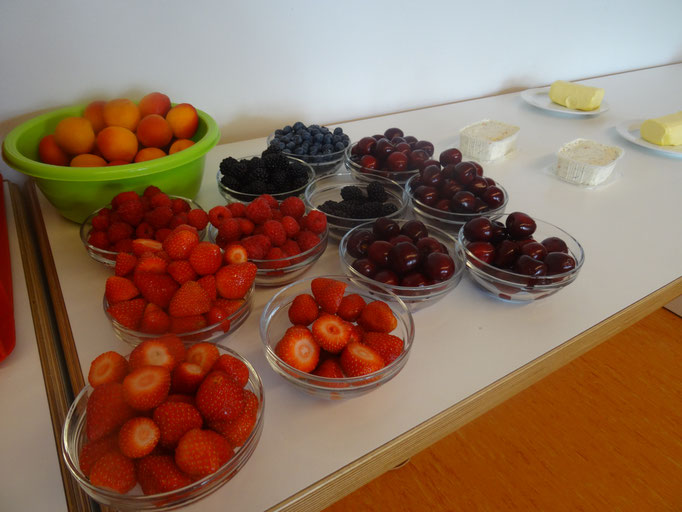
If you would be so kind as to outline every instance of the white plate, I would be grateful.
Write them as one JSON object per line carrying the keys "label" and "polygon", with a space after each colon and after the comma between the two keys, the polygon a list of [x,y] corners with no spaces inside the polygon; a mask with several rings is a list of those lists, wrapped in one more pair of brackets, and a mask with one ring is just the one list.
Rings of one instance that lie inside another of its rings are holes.
{"label": "white plate", "polygon": [[616,129],[619,134],[627,140],[637,145],[662,153],[677,157],[682,157],[682,145],[674,146],[661,146],[648,142],[641,138],[640,127],[644,120],[645,119],[635,119],[631,120],[625,121],[616,126]]}
{"label": "white plate", "polygon": [[549,97],[550,86],[540,88],[528,89],[521,92],[522,99],[528,103],[541,109],[559,113],[580,116],[592,116],[600,114],[608,110],[610,106],[604,101],[602,101],[600,107],[591,111],[585,111],[570,109],[555,103]]}

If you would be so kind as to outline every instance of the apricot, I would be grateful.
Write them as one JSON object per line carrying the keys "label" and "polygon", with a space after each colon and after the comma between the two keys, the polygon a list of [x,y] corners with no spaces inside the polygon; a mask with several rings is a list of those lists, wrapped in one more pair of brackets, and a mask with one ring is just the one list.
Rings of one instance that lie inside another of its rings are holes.
{"label": "apricot", "polygon": [[168,153],[169,155],[185,149],[195,144],[195,142],[190,139],[176,139],[171,145]]}
{"label": "apricot", "polygon": [[107,164],[108,166],[125,165],[129,164],[130,162],[122,160],[112,160]]}
{"label": "apricot", "polygon": [[139,150],[135,156],[134,161],[137,163],[155,159],[160,158],[167,155],[164,151],[158,148],[154,147],[147,147]]}
{"label": "apricot", "polygon": [[173,133],[169,124],[163,117],[157,114],[149,114],[141,119],[138,125],[136,133],[138,139],[143,146],[150,147],[160,148],[168,145],[173,137]]}
{"label": "apricot", "polygon": [[102,100],[96,100],[88,104],[84,110],[83,117],[89,120],[92,125],[94,132],[97,133],[106,126],[105,123],[103,113],[104,106],[106,102]]}
{"label": "apricot", "polygon": [[151,114],[157,114],[163,117],[165,116],[171,107],[171,103],[168,96],[159,92],[153,92],[144,96],[140,101],[138,105],[141,116],[144,117]]}
{"label": "apricot", "polygon": [[118,126],[109,126],[100,131],[97,137],[97,145],[105,159],[109,161],[120,160],[131,162],[134,158],[138,150],[138,140],[134,133],[128,129]]}
{"label": "apricot", "polygon": [[181,139],[188,139],[192,137],[196,131],[198,124],[198,115],[195,108],[190,104],[186,103],[182,103],[171,108],[166,115],[166,119],[170,125],[175,137]]}
{"label": "apricot", "polygon": [[106,126],[117,126],[122,127],[134,132],[140,120],[140,111],[137,105],[129,99],[123,98],[119,98],[108,101],[103,108],[103,115]]}
{"label": "apricot", "polygon": [[101,157],[93,154],[88,153],[84,153],[74,157],[71,161],[70,164],[71,167],[98,167],[107,166],[107,162]]}
{"label": "apricot", "polygon": [[54,134],[56,143],[62,150],[68,154],[73,155],[90,152],[94,146],[95,140],[95,135],[91,122],[82,117],[68,117],[58,122]]}
{"label": "apricot", "polygon": [[47,164],[63,166],[69,165],[69,157],[59,146],[56,142],[53,134],[50,134],[43,137],[39,143],[38,150],[40,161]]}

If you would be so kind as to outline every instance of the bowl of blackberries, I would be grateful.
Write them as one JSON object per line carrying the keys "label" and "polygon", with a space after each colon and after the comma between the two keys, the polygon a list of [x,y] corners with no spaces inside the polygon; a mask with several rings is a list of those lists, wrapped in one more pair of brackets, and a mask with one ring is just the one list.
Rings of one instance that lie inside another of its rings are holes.
{"label": "bowl of blackberries", "polygon": [[406,191],[398,184],[390,180],[378,177],[370,179],[359,179],[348,173],[340,173],[316,178],[306,189],[304,198],[308,207],[318,209],[326,214],[329,228],[329,236],[338,241],[351,229],[361,224],[372,221],[380,217],[396,218],[404,217],[410,203]]}
{"label": "bowl of blackberries", "polygon": [[401,128],[388,128],[383,134],[363,137],[348,147],[346,151],[344,162],[348,170],[354,175],[368,177],[377,176],[387,178],[402,184],[418,173],[420,169],[429,164],[434,153],[434,146],[431,142],[409,135],[405,135]]}
{"label": "bowl of blackberries", "polygon": [[433,160],[407,182],[406,189],[414,208],[415,216],[421,220],[456,235],[462,226],[471,219],[481,216],[496,219],[502,215],[508,201],[508,195],[505,189],[497,182],[484,174],[483,166],[473,161],[462,161],[462,155],[458,148],[449,148],[440,153],[438,160]]}
{"label": "bowl of blackberries", "polygon": [[315,173],[312,167],[302,160],[289,156],[275,148],[268,148],[259,156],[254,156],[238,159],[227,157],[221,161],[217,177],[219,192],[229,202],[236,202],[249,203],[263,194],[268,194],[279,201],[292,196],[302,196],[306,187],[315,177]]}
{"label": "bowl of blackberries", "polygon": [[584,251],[579,242],[567,232],[549,223],[522,212],[513,212],[496,220],[481,217],[468,221],[462,228],[458,236],[469,274],[474,281],[488,293],[499,299],[510,302],[528,302],[544,298],[554,294],[575,280],[584,262]]}
{"label": "bowl of blackberries", "polygon": [[348,232],[341,241],[339,247],[340,260],[346,274],[357,279],[374,292],[379,294],[386,290],[400,297],[412,311],[431,305],[454,289],[461,279],[465,267],[457,240],[446,232],[417,220],[382,218],[360,225]]}
{"label": "bowl of blackberries", "polygon": [[299,159],[309,164],[318,176],[335,172],[342,163],[346,149],[350,143],[350,138],[343,131],[341,127],[330,128],[314,124],[308,126],[299,121],[292,125],[288,125],[276,130],[268,136],[267,141],[268,147],[279,150],[288,155]]}

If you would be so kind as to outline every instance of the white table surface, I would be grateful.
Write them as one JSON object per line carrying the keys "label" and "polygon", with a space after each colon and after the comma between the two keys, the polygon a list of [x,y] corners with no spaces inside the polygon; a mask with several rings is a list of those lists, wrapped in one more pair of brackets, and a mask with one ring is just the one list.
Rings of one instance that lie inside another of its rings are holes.
{"label": "white table surface", "polygon": [[[458,144],[458,129],[486,117],[521,126],[517,152],[500,161],[483,166],[486,174],[502,183],[510,195],[507,211],[520,210],[557,225],[574,235],[585,249],[586,260],[578,279],[563,291],[544,300],[524,305],[504,303],[486,296],[466,276],[456,289],[441,301],[415,314],[416,338],[410,359],[402,372],[385,386],[355,400],[328,402],[301,394],[270,369],[264,356],[258,332],[258,318],[274,289],[258,288],[252,314],[227,344],[251,361],[265,383],[266,405],[264,430],[257,449],[244,469],[219,491],[187,510],[215,511],[224,510],[255,511],[265,510],[412,428],[660,288],[682,275],[682,217],[678,206],[682,198],[682,160],[668,157],[627,142],[616,133],[615,126],[626,119],[659,116],[682,109],[682,65],[674,65],[590,80],[585,83],[605,88],[610,110],[595,117],[569,117],[547,112],[527,104],[516,93],[342,124],[352,141],[396,125],[409,134],[434,142],[437,152]],[[126,353],[131,348],[116,339],[102,311],[101,298],[109,270],[89,258],[79,241],[78,226],[60,217],[41,195],[41,205],[83,371],[87,373],[89,362],[101,352],[113,349]],[[558,180],[548,172],[559,146],[580,136],[624,148],[625,154],[616,167],[617,178],[609,186],[587,190]],[[265,150],[265,138],[215,147],[207,156],[203,184],[196,201],[206,209],[225,202],[217,191],[215,177],[220,161],[226,156],[243,157]],[[308,275],[342,273],[336,246],[332,244]]]}

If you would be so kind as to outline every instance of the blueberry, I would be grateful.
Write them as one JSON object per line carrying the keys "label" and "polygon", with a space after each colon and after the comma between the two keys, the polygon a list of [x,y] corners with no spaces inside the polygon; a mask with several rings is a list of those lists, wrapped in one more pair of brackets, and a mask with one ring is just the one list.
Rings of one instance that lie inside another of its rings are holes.
{"label": "blueberry", "polygon": [[303,140],[301,136],[299,135],[295,135],[292,140],[297,146],[301,144]]}
{"label": "blueberry", "polygon": [[286,134],[290,133],[292,130],[292,128],[289,124],[282,129],[282,131],[285,135]]}
{"label": "blueberry", "polygon": [[320,147],[319,145],[313,145],[309,147],[308,154],[311,155],[317,155],[319,151]]}
{"label": "blueberry", "polygon": [[345,134],[343,135],[342,136],[342,143],[343,141],[346,146],[349,144],[350,140],[349,136]]}
{"label": "blueberry", "polygon": [[329,134],[330,132],[330,130],[326,127],[322,127],[321,126],[320,131],[325,134]]}
{"label": "blueberry", "polygon": [[324,139],[324,135],[321,133],[319,132],[313,136],[313,138],[314,142],[322,144],[320,143],[322,143]]}
{"label": "blueberry", "polygon": [[343,133],[343,129],[340,127],[336,127],[333,132],[334,135],[342,135]]}
{"label": "blueberry", "polygon": [[302,128],[305,128],[305,126],[302,122],[298,121],[299,122],[294,123],[293,128],[294,130],[298,130]]}
{"label": "blueberry", "polygon": [[331,134],[325,134],[323,138],[323,142],[326,146],[327,144],[331,145],[333,139]]}
{"label": "blueberry", "polygon": [[332,138],[332,143],[335,144],[342,141],[340,140],[342,140],[340,135],[334,135]]}
{"label": "blueberry", "polygon": [[293,153],[297,155],[304,155],[305,153],[305,151],[303,147],[298,147],[294,149]]}
{"label": "blueberry", "polygon": [[296,146],[297,145],[293,142],[290,142],[285,145],[286,149],[291,151],[292,149],[293,151]]}
{"label": "blueberry", "polygon": [[323,154],[329,153],[333,151],[333,146],[330,144],[324,144],[321,149]]}
{"label": "blueberry", "polygon": [[318,130],[319,131],[321,127],[320,126],[316,124],[313,124],[308,127],[310,131],[314,130]]}
{"label": "blueberry", "polygon": [[274,135],[275,133],[275,137],[277,137],[283,134],[283,131],[281,129],[277,129],[276,131],[275,129]]}
{"label": "blueberry", "polygon": [[312,138],[311,134],[307,131],[303,131],[300,135],[304,141],[310,140]]}
{"label": "blueberry", "polygon": [[341,142],[339,141],[334,144],[334,148],[336,151],[340,151],[344,150],[346,146]]}

